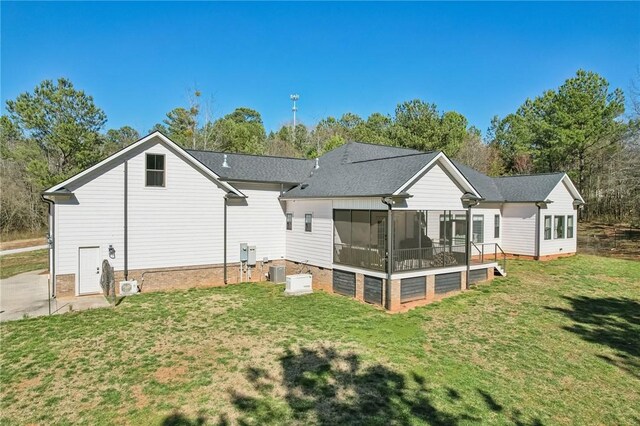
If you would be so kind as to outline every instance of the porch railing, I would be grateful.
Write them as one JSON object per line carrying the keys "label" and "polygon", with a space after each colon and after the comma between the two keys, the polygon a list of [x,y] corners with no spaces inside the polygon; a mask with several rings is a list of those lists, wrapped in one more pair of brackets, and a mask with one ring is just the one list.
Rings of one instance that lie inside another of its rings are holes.
{"label": "porch railing", "polygon": [[375,270],[384,271],[386,270],[386,257],[385,250],[373,247],[360,246],[340,243],[334,243],[334,256],[333,258],[335,263]]}
{"label": "porch railing", "polygon": [[423,269],[439,268],[452,266],[465,265],[466,261],[465,246],[464,245],[440,246],[435,246],[423,248],[397,249],[393,251],[393,263],[394,272],[399,272]]}
{"label": "porch railing", "polygon": [[498,243],[475,243],[471,242],[471,264],[497,263],[501,266],[502,270],[506,272],[506,255]]}

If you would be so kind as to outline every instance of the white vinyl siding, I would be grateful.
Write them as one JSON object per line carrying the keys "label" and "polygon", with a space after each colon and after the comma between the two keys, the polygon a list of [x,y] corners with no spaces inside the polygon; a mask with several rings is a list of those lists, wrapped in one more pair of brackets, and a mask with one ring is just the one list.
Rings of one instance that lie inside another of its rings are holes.
{"label": "white vinyl siding", "polygon": [[556,217],[563,217],[563,237],[559,239],[556,233],[556,221],[554,217],[552,220],[552,240],[544,240],[544,227],[541,225],[541,241],[540,254],[541,256],[576,252],[577,247],[576,240],[576,225],[574,217],[573,237],[569,238],[567,234],[567,216],[575,216],[576,212],[573,203],[574,199],[569,190],[562,180],[553,190],[548,197],[554,203],[548,204],[547,209],[542,209],[542,215],[548,215]]}
{"label": "white vinyl siding", "polygon": [[481,203],[480,205],[471,209],[472,215],[484,215],[484,226],[483,230],[484,242],[485,244],[496,243],[501,244],[502,241],[500,236],[496,237],[495,238],[494,219],[497,214],[500,218],[503,215],[498,204],[492,203]]}
{"label": "white vinyl siding", "polygon": [[[286,250],[286,218],[284,206],[279,200],[280,186],[271,184],[234,184],[235,187],[248,197],[237,202],[229,202],[228,209],[228,245],[228,262],[239,262],[239,243],[246,243],[250,246],[256,246],[256,260],[260,263],[265,257],[271,260],[284,258]],[[218,200],[221,205],[222,200]]]}
{"label": "white vinyl siding", "polygon": [[[293,229],[286,233],[286,258],[289,260],[327,268],[331,268],[333,260],[333,209],[331,200],[289,200],[287,204],[287,211],[293,213]],[[309,213],[313,214],[313,225],[312,232],[305,232],[305,215]]]}
{"label": "white vinyl siding", "polygon": [[532,203],[524,204],[526,203],[518,204],[504,204],[502,211],[502,229],[501,246],[506,253],[535,256],[536,254],[537,207]]}
{"label": "white vinyl siding", "polygon": [[[128,192],[129,270],[217,264],[223,264],[224,191],[209,178],[163,144],[155,143],[130,152],[128,156]],[[56,204],[56,274],[76,274],[78,267],[78,247],[100,247],[101,259],[108,259],[108,247],[112,243],[116,253],[115,259],[109,260],[118,272],[124,268],[124,159],[110,168],[100,168],[68,188],[76,195],[72,200]],[[278,259],[285,257],[285,215],[279,197],[280,185],[246,184],[237,186],[249,198],[228,203],[228,262],[239,262],[239,243],[244,242],[256,246],[256,259],[260,262],[263,258]],[[166,187],[146,187],[145,152],[165,155]]]}
{"label": "white vinyl siding", "polygon": [[108,258],[108,247],[111,243],[116,251],[116,258],[109,261],[118,269],[123,269],[124,240],[123,238],[124,216],[123,190],[124,186],[124,167],[122,163],[106,170],[102,170],[100,175],[93,174],[89,175],[79,185],[71,185],[67,188],[74,193],[74,197],[67,201],[58,201],[55,205],[55,252],[56,274],[78,274],[78,251],[80,247],[99,247],[101,259]]}
{"label": "white vinyl siding", "polygon": [[394,210],[406,209],[413,210],[464,210],[461,199],[463,192],[446,172],[440,164],[436,163],[416,182],[406,190],[412,197],[406,200],[405,204],[399,203],[393,206]]}

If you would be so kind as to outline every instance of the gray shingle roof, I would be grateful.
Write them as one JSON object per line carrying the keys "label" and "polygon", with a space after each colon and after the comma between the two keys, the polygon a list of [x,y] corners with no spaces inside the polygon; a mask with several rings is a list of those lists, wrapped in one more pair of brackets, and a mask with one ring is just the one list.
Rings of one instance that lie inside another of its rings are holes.
{"label": "gray shingle roof", "polygon": [[228,167],[223,167],[225,153],[208,151],[187,150],[188,153],[214,172],[224,180],[228,180],[283,183],[301,183],[309,176],[314,164],[314,160],[280,157],[263,156],[231,153],[226,153]]}
{"label": "gray shingle roof", "polygon": [[550,174],[527,175],[523,175],[499,177],[493,179],[501,194],[505,202],[527,202],[544,201],[550,193],[560,181],[564,177],[564,173],[548,173]]}
{"label": "gray shingle roof", "polygon": [[[227,153],[228,168],[222,167],[224,153],[207,151],[187,150],[187,152],[210,169],[224,180],[265,182],[298,184],[282,196],[287,199],[305,198],[358,197],[389,195],[396,191],[412,177],[437,156],[440,152],[423,152],[411,149],[356,142],[349,142],[323,155],[319,160],[319,169],[314,168],[315,160]],[[503,202],[528,202],[543,201],[563,177],[564,173],[512,176],[493,178],[485,175],[461,163],[454,161],[454,165],[482,196],[486,201]]]}

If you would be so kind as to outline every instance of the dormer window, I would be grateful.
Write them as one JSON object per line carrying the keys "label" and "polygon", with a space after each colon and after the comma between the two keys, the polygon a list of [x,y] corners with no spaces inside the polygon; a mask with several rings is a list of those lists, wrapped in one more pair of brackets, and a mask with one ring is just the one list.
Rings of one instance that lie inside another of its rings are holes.
{"label": "dormer window", "polygon": [[146,187],[165,187],[165,156],[161,154],[146,154]]}

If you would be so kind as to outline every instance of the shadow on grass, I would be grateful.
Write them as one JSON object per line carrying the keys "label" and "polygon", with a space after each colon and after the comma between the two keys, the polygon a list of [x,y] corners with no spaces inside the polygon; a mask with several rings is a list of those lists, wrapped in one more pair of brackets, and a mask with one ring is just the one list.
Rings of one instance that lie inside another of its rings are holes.
{"label": "shadow on grass", "polygon": [[616,352],[616,358],[600,355],[599,357],[637,377],[640,377],[640,302],[631,299],[607,297],[602,298],[581,296],[579,297],[564,297],[571,305],[570,309],[550,307],[548,309],[563,313],[569,318],[574,321],[573,325],[564,327],[565,330],[575,333],[587,341],[607,346]]}
{"label": "shadow on grass", "polygon": [[[314,424],[325,425],[350,424],[385,425],[389,424],[404,425],[423,423],[434,425],[456,425],[460,423],[479,423],[483,419],[477,416],[478,410],[466,405],[460,393],[452,388],[436,391],[429,388],[426,378],[418,374],[402,375],[381,364],[363,365],[358,355],[340,353],[333,348],[322,347],[318,348],[303,348],[296,352],[288,351],[280,360],[283,375],[274,376],[272,372],[253,367],[247,370],[246,377],[253,387],[252,395],[231,392],[232,402],[240,414],[237,424]],[[500,413],[504,408],[486,392],[478,390],[486,405],[487,412],[491,411]],[[520,421],[520,413],[508,416],[517,424],[542,425],[538,419],[531,422]],[[442,411],[442,406],[452,407],[450,412]]]}

